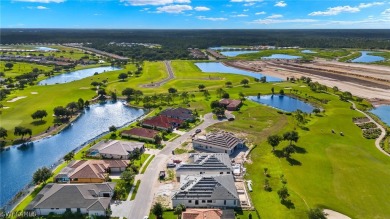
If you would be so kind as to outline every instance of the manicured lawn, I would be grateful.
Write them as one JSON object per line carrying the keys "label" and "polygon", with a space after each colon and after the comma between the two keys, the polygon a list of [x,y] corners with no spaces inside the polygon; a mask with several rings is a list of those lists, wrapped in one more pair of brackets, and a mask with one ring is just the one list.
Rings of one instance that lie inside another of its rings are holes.
{"label": "manicured lawn", "polygon": [[[173,211],[164,211],[163,214],[163,219],[177,219],[178,217],[179,216],[175,215]],[[156,219],[156,216],[151,213],[149,216],[149,219]]]}
{"label": "manicured lawn", "polygon": [[131,162],[135,163],[133,164],[139,168],[141,168],[142,164],[147,160],[150,155],[150,154],[143,153],[141,156],[142,157],[138,160],[134,160]]}
{"label": "manicured lawn", "polygon": [[140,180],[137,180],[135,187],[132,193],[131,198],[130,200],[134,200],[136,196],[139,186],[141,182]]}
{"label": "manicured lawn", "polygon": [[7,62],[3,61],[0,61],[0,71],[5,73],[5,77],[7,78],[10,77],[14,78],[15,77],[23,74],[32,72],[33,69],[36,68],[45,72],[48,72],[54,69],[50,66],[40,65],[34,63],[14,62],[10,62],[14,65],[12,69],[9,69],[4,67]]}
{"label": "manicured lawn", "polygon": [[[353,117],[361,116],[358,112],[351,110],[349,103],[342,102],[336,97],[324,93],[318,94],[305,89],[301,91],[320,98],[325,98],[331,101],[323,106],[327,112],[321,117],[311,115],[308,125],[309,131],[304,131],[297,127],[300,137],[297,144],[301,149],[292,155],[292,160],[288,161],[284,158],[279,158],[274,155],[266,141],[267,135],[293,130],[296,125],[293,117],[275,113],[277,111],[264,106],[248,103],[237,113],[235,122],[218,124],[213,127],[246,134],[249,142],[257,145],[250,154],[251,163],[246,165],[247,169],[247,178],[253,181],[253,190],[250,194],[256,208],[262,218],[306,218],[307,210],[317,206],[341,212],[353,218],[387,218],[390,213],[387,202],[390,192],[387,188],[390,177],[390,172],[387,167],[390,163],[390,159],[378,151],[374,145],[374,141],[363,138],[359,129],[352,121]],[[285,176],[293,207],[288,208],[280,203],[277,192],[282,186],[280,179],[281,173]],[[270,175],[269,180],[272,190],[271,192],[264,191],[263,187],[265,178],[263,168],[267,168]],[[345,136],[330,133],[333,128],[338,133],[343,132]],[[283,141],[277,149],[280,150],[288,143]]]}
{"label": "manicured lawn", "polygon": [[145,163],[141,171],[139,172],[142,174],[145,172],[148,166],[151,162],[155,156],[156,155],[152,155],[151,159],[150,157],[146,164]]}

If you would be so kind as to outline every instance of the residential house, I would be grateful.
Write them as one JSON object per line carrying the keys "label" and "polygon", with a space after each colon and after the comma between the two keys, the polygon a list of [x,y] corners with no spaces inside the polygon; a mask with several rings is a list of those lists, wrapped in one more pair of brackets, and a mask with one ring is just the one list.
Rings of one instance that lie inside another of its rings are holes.
{"label": "residential house", "polygon": [[160,134],[159,133],[158,131],[144,128],[137,127],[129,130],[122,131],[121,134],[122,137],[127,137],[136,139],[141,140],[149,141],[154,142],[155,140],[156,135]]}
{"label": "residential house", "polygon": [[220,105],[224,107],[229,111],[235,111],[239,109],[242,104],[242,101],[241,100],[225,99],[221,99],[219,102]]}
{"label": "residential house", "polygon": [[142,123],[142,126],[154,129],[162,130],[167,131],[171,131],[175,128],[179,127],[180,125],[184,123],[184,121],[180,119],[172,118],[163,115],[159,115],[154,117],[145,119]]}
{"label": "residential house", "polygon": [[233,177],[232,175],[205,176],[203,175],[181,175],[180,186],[180,190],[175,193],[172,198],[172,202],[173,208],[181,204],[185,205],[188,208],[216,208],[214,207],[223,208],[234,208],[240,206],[239,198]]}
{"label": "residential house", "polygon": [[198,149],[212,152],[217,153],[226,153],[230,156],[236,150],[245,146],[245,145],[244,141],[234,136],[234,134],[227,132],[215,132],[217,133],[213,133],[203,136],[199,136],[194,139],[193,139],[192,143],[194,149]]}
{"label": "residential house", "polygon": [[184,163],[177,167],[176,172],[176,176],[179,182],[181,175],[228,175],[233,173],[230,157],[225,153],[200,153],[198,154],[190,154],[190,163]]}
{"label": "residential house", "polygon": [[55,178],[56,182],[81,183],[99,183],[104,182],[108,179],[109,173],[119,173],[124,171],[129,165],[129,160],[78,160],[76,161],[72,161],[67,167],[63,168],[59,174]]}
{"label": "residential house", "polygon": [[38,215],[49,215],[50,213],[63,214],[67,211],[71,211],[73,213],[79,212],[82,214],[86,214],[90,216],[106,216],[107,212],[110,208],[110,204],[114,191],[115,183],[89,184],[54,184],[50,183],[45,186],[36,196],[26,208],[25,211],[33,211]]}
{"label": "residential house", "polygon": [[138,149],[141,153],[144,152],[145,148],[144,147],[144,143],[140,142],[123,141],[115,140],[103,140],[93,146],[88,150],[89,154],[87,155],[92,156],[98,156],[98,155],[106,159],[129,159],[129,158],[134,151],[134,150]]}
{"label": "residential house", "polygon": [[225,210],[217,209],[186,209],[186,211],[182,212],[181,219],[235,219],[235,213],[233,209],[223,209]]}
{"label": "residential house", "polygon": [[160,113],[160,115],[163,115],[172,118],[180,119],[182,120],[191,122],[195,120],[195,116],[193,114],[192,110],[191,110],[184,108],[181,107],[177,108],[170,108],[165,110]]}

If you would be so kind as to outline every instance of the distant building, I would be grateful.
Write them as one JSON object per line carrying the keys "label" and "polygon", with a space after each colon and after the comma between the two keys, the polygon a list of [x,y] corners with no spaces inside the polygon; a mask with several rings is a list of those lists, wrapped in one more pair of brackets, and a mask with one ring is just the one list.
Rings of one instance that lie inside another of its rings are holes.
{"label": "distant building", "polygon": [[184,121],[180,119],[172,118],[163,115],[159,115],[154,117],[145,119],[142,123],[142,126],[154,129],[169,131],[171,131],[184,123]]}
{"label": "distant building", "polygon": [[180,107],[178,108],[170,108],[165,110],[160,113],[160,115],[166,116],[172,118],[174,118],[186,121],[190,121],[190,122],[195,120],[195,116],[193,114],[192,110],[191,110],[184,108]]}
{"label": "distant building", "polygon": [[240,100],[225,99],[221,99],[219,102],[220,105],[224,107],[228,110],[231,111],[235,111],[239,109],[242,104],[242,101]]}
{"label": "distant building", "polygon": [[142,140],[154,142],[155,140],[156,135],[160,134],[159,133],[159,132],[155,130],[138,127],[123,131],[121,133],[122,138],[123,137],[127,137]]}
{"label": "distant building", "polygon": [[103,140],[98,143],[90,148],[88,151],[89,152],[89,156],[94,156],[99,155],[104,158],[109,159],[129,159],[129,158],[135,149],[139,149],[141,153],[144,152],[145,148],[144,147],[144,143],[138,142],[125,141],[113,140]]}
{"label": "distant building", "polygon": [[76,161],[72,161],[67,167],[63,168],[59,174],[55,177],[55,181],[58,182],[81,183],[100,183],[106,181],[110,173],[119,173],[124,171],[128,166],[130,162],[129,160],[78,160]]}
{"label": "distant building", "polygon": [[181,219],[235,219],[235,213],[233,209],[223,209],[225,210],[217,209],[186,209],[186,211],[184,212],[182,212],[182,216]]}
{"label": "distant building", "polygon": [[244,147],[245,144],[244,141],[234,136],[234,134],[227,132],[215,132],[217,133],[213,133],[203,136],[199,136],[192,141],[193,147],[195,149],[205,150],[208,151],[216,153],[225,153],[229,155],[231,155],[236,149]]}
{"label": "distant building", "polygon": [[180,180],[180,175],[228,175],[233,173],[230,157],[225,153],[201,153],[197,154],[191,154],[189,163],[182,164],[176,168],[176,177]]}
{"label": "distant building", "polygon": [[217,207],[222,208],[234,208],[239,206],[239,198],[232,174],[230,175],[209,176],[193,175],[181,175],[180,186],[180,190],[175,193],[172,198],[172,204],[174,208],[179,205],[182,204],[189,208],[213,208]]}
{"label": "distant building", "polygon": [[49,215],[50,213],[63,214],[67,211],[71,211],[73,213],[79,212],[82,214],[87,214],[90,216],[106,216],[107,212],[110,208],[110,204],[114,191],[115,183],[89,184],[54,184],[50,183],[45,186],[36,196],[26,208],[25,211],[33,211],[38,215]]}

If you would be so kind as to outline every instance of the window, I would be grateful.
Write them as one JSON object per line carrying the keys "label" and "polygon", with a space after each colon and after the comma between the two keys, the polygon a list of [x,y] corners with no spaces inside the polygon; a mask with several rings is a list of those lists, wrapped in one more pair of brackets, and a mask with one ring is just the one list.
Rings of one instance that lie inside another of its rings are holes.
{"label": "window", "polygon": [[205,203],[206,201],[207,200],[202,200],[202,203]]}
{"label": "window", "polygon": [[212,203],[212,200],[207,200],[207,203]]}
{"label": "window", "polygon": [[226,200],[224,200],[224,205],[226,205]]}
{"label": "window", "polygon": [[192,200],[188,200],[188,203],[192,203]]}
{"label": "window", "polygon": [[230,174],[230,172],[227,172],[227,174]]}
{"label": "window", "polygon": [[234,200],[234,205],[236,205],[236,200]]}
{"label": "window", "polygon": [[199,200],[195,200],[195,205],[198,205],[199,204]]}
{"label": "window", "polygon": [[223,172],[220,172],[220,174],[223,174]]}
{"label": "window", "polygon": [[78,178],[74,178],[73,181],[78,181]]}

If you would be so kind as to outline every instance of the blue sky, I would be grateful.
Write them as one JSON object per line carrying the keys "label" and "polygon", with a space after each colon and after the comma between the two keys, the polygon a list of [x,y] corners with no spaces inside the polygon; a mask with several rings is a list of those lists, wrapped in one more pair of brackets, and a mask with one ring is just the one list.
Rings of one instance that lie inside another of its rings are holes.
{"label": "blue sky", "polygon": [[5,28],[130,28],[143,29],[147,28],[162,29],[299,29],[314,29],[333,28],[337,29],[354,28],[390,28],[390,0],[384,1],[336,0],[287,0],[283,1],[259,0],[122,0],[0,0],[0,27]]}

